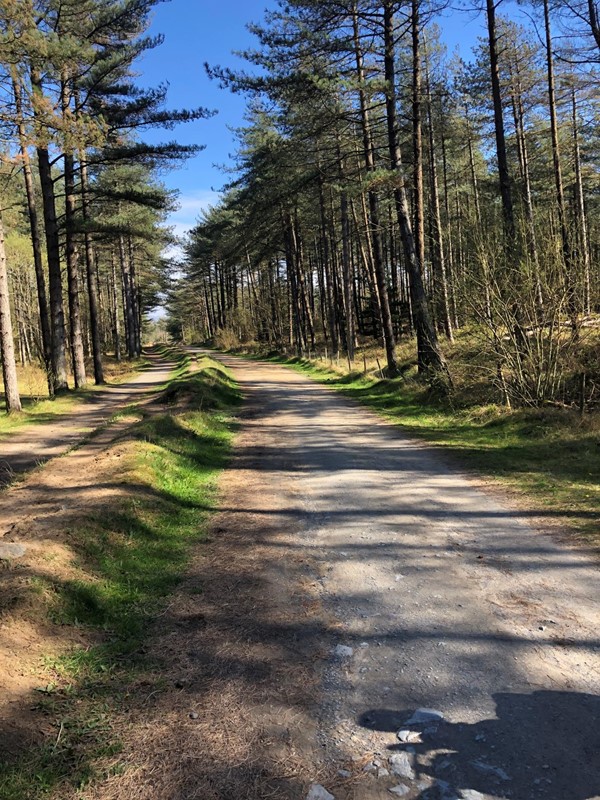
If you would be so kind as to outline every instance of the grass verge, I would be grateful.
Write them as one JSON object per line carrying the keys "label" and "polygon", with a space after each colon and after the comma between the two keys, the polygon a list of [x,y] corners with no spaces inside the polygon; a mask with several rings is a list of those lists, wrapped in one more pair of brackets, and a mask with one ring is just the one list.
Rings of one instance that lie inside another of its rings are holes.
{"label": "grass verge", "polygon": [[77,577],[60,578],[50,566],[27,583],[27,590],[36,597],[34,605],[29,597],[28,613],[44,619],[57,631],[73,627],[84,643],[59,656],[48,658],[34,710],[35,726],[53,732],[12,758],[0,757],[0,800],[38,800],[42,798],[74,798],[92,781],[109,777],[127,768],[119,757],[121,746],[114,721],[126,710],[130,696],[160,691],[161,675],[145,654],[144,644],[149,627],[166,604],[168,596],[183,578],[191,549],[204,539],[208,517],[215,507],[217,479],[227,460],[232,430],[231,412],[240,395],[224,368],[207,358],[195,373],[185,374],[183,366],[163,391],[164,413],[146,412],[133,426],[122,444],[118,472],[119,493],[109,504],[79,508],[67,531],[69,547],[75,555]]}
{"label": "grass verge", "polygon": [[554,521],[575,539],[594,548],[600,548],[600,421],[597,413],[581,416],[574,410],[559,408],[509,410],[493,404],[468,406],[458,409],[432,396],[423,384],[409,377],[383,381],[358,371],[342,373],[317,362],[270,355],[268,360],[287,365],[371,408],[409,433],[444,449],[455,457],[458,465],[493,480],[527,502],[527,513]]}

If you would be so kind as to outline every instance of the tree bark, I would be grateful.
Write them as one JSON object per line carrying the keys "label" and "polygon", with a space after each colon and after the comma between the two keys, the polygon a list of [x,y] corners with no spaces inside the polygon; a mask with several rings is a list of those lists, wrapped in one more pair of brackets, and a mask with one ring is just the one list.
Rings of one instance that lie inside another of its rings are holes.
{"label": "tree bark", "polygon": [[425,266],[425,240],[424,207],[423,158],[422,133],[422,104],[421,47],[420,8],[421,0],[412,0],[411,11],[412,67],[412,118],[413,140],[413,172],[414,194],[414,232],[415,248],[421,273],[423,274]]}
{"label": "tree bark", "polygon": [[52,364],[52,340],[43,261],[39,219],[35,194],[31,164],[27,143],[27,139],[24,118],[21,87],[16,69],[12,67],[11,71],[17,121],[17,130],[23,167],[23,172],[26,194],[36,281],[42,345],[42,352],[48,383],[50,397],[54,392],[54,388]]}
{"label": "tree bark", "polygon": [[341,230],[342,236],[342,266],[344,287],[345,305],[345,329],[348,358],[353,362],[355,355],[355,340],[354,319],[352,297],[352,266],[350,258],[349,233],[348,199],[345,191],[341,191],[340,200]]}
{"label": "tree bark", "polygon": [[[70,341],[75,388],[83,388],[87,382],[81,322],[79,270],[78,263],[78,255],[75,237],[75,215],[76,211],[74,157],[72,151],[67,143],[63,157],[64,171],[65,205],[65,246],[69,308],[69,321]],[[68,78],[63,75],[61,86],[61,102],[64,125],[68,126],[70,122],[70,94],[68,86]]]}
{"label": "tree bark", "polygon": [[[382,320],[388,372],[390,377],[395,377],[398,373],[395,342],[382,249],[379,213],[379,205],[376,191],[369,186],[368,193],[369,217],[369,225],[371,233],[375,274],[378,289]],[[352,8],[353,38],[354,43],[356,72],[359,86],[359,94],[360,112],[362,127],[364,156],[367,172],[372,173],[375,169],[372,135],[369,114],[364,86],[365,80],[362,49],[360,45],[357,3],[353,1]]]}
{"label": "tree bark", "polygon": [[43,202],[47,255],[49,275],[49,291],[52,340],[52,374],[55,394],[68,389],[66,357],[66,334],[64,314],[62,275],[61,270],[59,241],[55,202],[54,187],[48,150],[43,147],[37,149],[38,163]]}
{"label": "tree bark", "polygon": [[129,236],[128,243],[128,249],[130,269],[130,277],[132,298],[134,325],[134,342],[135,354],[137,357],[141,356],[142,348],[142,313],[141,292],[138,285],[133,242],[131,236]]}
{"label": "tree bark", "polygon": [[433,121],[431,87],[427,67],[426,84],[429,134],[431,202],[433,237],[433,251],[437,269],[435,271],[438,277],[438,306],[441,312],[442,321],[445,333],[450,342],[454,341],[450,312],[449,295],[442,227],[437,170],[436,145]]}
{"label": "tree bark", "polygon": [[125,330],[127,357],[131,359],[135,358],[135,323],[134,310],[132,298],[132,292],[130,268],[126,250],[124,237],[122,233],[119,236],[119,257],[121,268],[121,274],[123,293],[123,304],[124,310]]}
{"label": "tree bark", "polygon": [[[98,283],[97,279],[98,275],[93,242],[90,232],[86,229],[84,236],[86,263],[86,270],[89,300],[90,322],[94,371],[94,377],[96,385],[105,384],[102,359],[101,330],[99,308]],[[89,223],[89,205],[88,172],[85,160],[85,153],[83,153],[80,165],[81,183],[82,211],[84,223]]]}
{"label": "tree bark", "polygon": [[114,249],[111,249],[111,269],[112,283],[110,299],[111,301],[112,315],[113,343],[115,358],[117,362],[121,362],[121,346],[120,323],[119,314],[118,293],[117,286],[119,285],[118,280]]}
{"label": "tree bark", "polygon": [[10,304],[3,224],[2,216],[0,212],[0,354],[2,361],[2,369],[6,409],[7,413],[18,412],[22,410],[18,387]]}
{"label": "tree bark", "polygon": [[393,0],[384,0],[384,12],[385,78],[387,86],[386,99],[386,114],[389,156],[392,170],[399,175],[398,185],[394,192],[394,197],[399,229],[404,251],[405,263],[409,278],[412,310],[417,337],[418,365],[421,372],[432,372],[442,376],[447,386],[451,388],[451,380],[447,365],[439,344],[436,332],[432,323],[414,239],[411,227],[398,138],[396,116],[396,87],[394,54],[394,21]]}
{"label": "tree bark", "polygon": [[[40,143],[37,147],[38,167],[42,194],[46,247],[48,264],[50,316],[52,355],[52,379],[55,393],[68,390],[66,355],[66,337],[59,239],[54,188],[50,159],[47,145]],[[31,75],[31,82],[34,93],[39,96],[43,94],[41,78],[33,69]]]}
{"label": "tree bark", "polygon": [[518,258],[513,248],[515,241],[515,232],[514,211],[506,148],[504,117],[502,102],[499,71],[496,20],[496,0],[486,0],[489,54],[490,54],[490,64],[496,145],[499,179],[505,230],[505,242],[507,251],[512,253],[511,262],[518,263]]}
{"label": "tree bark", "polygon": [[548,0],[543,0],[547,70],[548,95],[554,172],[557,208],[562,246],[563,259],[565,271],[564,275],[568,307],[573,334],[577,335],[579,324],[576,297],[571,244],[566,215],[557,122],[554,71],[552,52],[552,40]]}
{"label": "tree bark", "polygon": [[582,177],[577,111],[577,101],[575,88],[573,86],[572,94],[573,155],[575,171],[575,193],[577,216],[577,225],[579,238],[580,254],[583,276],[584,312],[588,315],[591,311],[591,258],[589,244],[589,237]]}
{"label": "tree bark", "polygon": [[83,388],[87,383],[81,322],[79,269],[78,258],[74,229],[75,203],[74,160],[72,154],[64,153],[64,160],[66,256],[69,307],[70,341],[75,388]]}

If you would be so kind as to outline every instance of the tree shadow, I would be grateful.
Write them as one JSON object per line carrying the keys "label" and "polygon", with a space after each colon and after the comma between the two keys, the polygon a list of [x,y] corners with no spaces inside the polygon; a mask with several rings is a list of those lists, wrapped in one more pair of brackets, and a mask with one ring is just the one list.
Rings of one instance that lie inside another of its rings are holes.
{"label": "tree shadow", "polygon": [[496,798],[564,800],[592,800],[600,795],[600,697],[587,693],[541,690],[529,694],[501,692],[492,695],[496,705],[496,717],[470,722],[430,722],[406,724],[414,710],[372,709],[360,715],[358,724],[370,730],[394,732],[404,728],[421,734],[420,741],[392,746],[391,751],[406,751],[414,756],[417,779],[432,784],[418,795],[423,800],[449,800],[469,797],[469,791]]}

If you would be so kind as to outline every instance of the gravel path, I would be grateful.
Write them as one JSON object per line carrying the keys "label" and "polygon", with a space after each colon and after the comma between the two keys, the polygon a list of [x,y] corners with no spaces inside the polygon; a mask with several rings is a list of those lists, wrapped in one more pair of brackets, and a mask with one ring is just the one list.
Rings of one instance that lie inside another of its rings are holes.
{"label": "gravel path", "polygon": [[153,354],[147,354],[150,366],[126,383],[118,384],[99,389],[60,419],[47,422],[37,422],[0,439],[0,486],[10,483],[15,476],[28,471],[54,457],[61,455],[80,442],[82,438],[103,424],[119,409],[145,398],[166,380],[176,363]]}
{"label": "gravel path", "polygon": [[[600,658],[598,568],[590,556],[530,527],[525,518],[540,515],[535,508],[514,512],[443,460],[432,448],[412,440],[370,412],[285,368],[222,356],[222,361],[232,368],[247,398],[228,487],[236,487],[236,473],[252,480],[252,493],[243,492],[243,509],[231,488],[224,495],[224,515],[243,517],[245,526],[272,513],[287,538],[278,544],[280,560],[307,559],[318,596],[331,621],[317,633],[298,624],[298,637],[315,635],[315,649],[326,647],[320,711],[314,713],[319,728],[317,747],[324,765],[345,771],[327,786],[336,799],[400,797],[444,800],[488,798],[587,800],[600,797]],[[436,711],[428,720],[412,716],[422,707]],[[312,796],[325,798],[317,786]]]}

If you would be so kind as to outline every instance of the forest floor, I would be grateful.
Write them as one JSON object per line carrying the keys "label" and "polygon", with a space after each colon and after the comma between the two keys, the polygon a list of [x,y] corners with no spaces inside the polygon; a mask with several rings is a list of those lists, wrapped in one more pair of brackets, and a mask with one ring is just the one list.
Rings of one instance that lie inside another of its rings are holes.
{"label": "forest floor", "polygon": [[[0,800],[75,800],[263,800],[280,798],[354,800],[404,796],[410,800],[589,800],[600,797],[600,641],[598,637],[598,563],[592,554],[544,531],[543,512],[534,502],[517,508],[423,442],[416,442],[368,409],[280,365],[217,356],[233,373],[244,395],[231,460],[225,463],[229,410],[236,397],[201,352],[198,383],[181,375],[156,403],[118,419],[65,458],[54,460],[0,497],[4,537],[27,546],[26,554],[3,572],[2,673],[4,677],[2,749],[9,757],[0,776]],[[217,471],[222,467],[218,503],[213,493]],[[217,507],[206,536],[207,514]]]}

